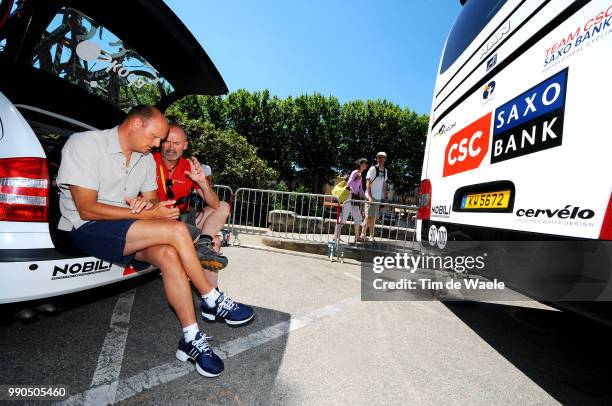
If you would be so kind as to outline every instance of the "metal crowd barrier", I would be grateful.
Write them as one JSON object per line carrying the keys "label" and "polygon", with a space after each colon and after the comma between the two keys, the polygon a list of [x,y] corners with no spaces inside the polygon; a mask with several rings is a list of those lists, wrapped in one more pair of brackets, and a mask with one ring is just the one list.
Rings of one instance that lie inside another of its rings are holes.
{"label": "metal crowd barrier", "polygon": [[[336,245],[342,256],[345,250],[360,250],[381,253],[388,253],[409,252],[418,249],[416,242],[416,215],[418,210],[418,206],[386,202],[370,202],[363,200],[353,200],[349,199],[341,206],[342,210],[349,210],[350,206],[354,204],[358,206],[362,224],[359,227],[359,235],[355,239],[352,212],[340,232],[335,234]],[[374,218],[374,229],[372,234],[369,227],[365,232],[366,238],[362,240],[360,236],[364,233],[362,228],[367,216],[366,209],[370,205],[376,208]]]}
{"label": "metal crowd barrier", "polygon": [[359,250],[391,253],[412,250],[414,246],[414,227],[417,208],[413,206],[391,203],[372,203],[380,208],[375,224],[373,241],[355,241],[353,234],[353,223],[352,218],[343,225],[337,225],[340,221],[342,211],[353,203],[357,204],[363,217],[366,201],[349,201],[341,206],[335,196],[330,195],[244,188],[239,188],[233,197],[233,208],[230,223],[231,231],[234,236],[234,244],[240,244],[239,235],[244,234],[258,235],[284,239],[327,243],[329,259],[337,258],[342,260],[346,250]]}
{"label": "metal crowd barrier", "polygon": [[226,202],[232,206],[232,199],[234,194],[232,188],[228,186],[224,185],[213,185],[213,190],[218,196],[220,201],[222,201]]}
{"label": "metal crowd barrier", "polygon": [[334,196],[319,194],[240,188],[235,192],[232,222],[232,230],[235,235],[246,234],[264,235],[279,238],[318,242],[327,242],[332,234],[338,214],[335,208],[337,200]]}

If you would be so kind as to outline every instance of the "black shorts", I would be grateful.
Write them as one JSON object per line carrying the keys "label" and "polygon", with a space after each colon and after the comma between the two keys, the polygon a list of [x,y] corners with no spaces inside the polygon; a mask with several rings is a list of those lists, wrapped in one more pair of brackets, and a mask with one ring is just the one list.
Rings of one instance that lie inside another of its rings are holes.
{"label": "black shorts", "polygon": [[77,229],[72,229],[69,234],[70,240],[75,247],[84,253],[112,263],[124,265],[131,265],[137,270],[143,270],[149,267],[149,264],[134,259],[134,254],[128,255],[123,255],[128,230],[135,220],[106,220],[102,221],[91,221],[84,224]]}

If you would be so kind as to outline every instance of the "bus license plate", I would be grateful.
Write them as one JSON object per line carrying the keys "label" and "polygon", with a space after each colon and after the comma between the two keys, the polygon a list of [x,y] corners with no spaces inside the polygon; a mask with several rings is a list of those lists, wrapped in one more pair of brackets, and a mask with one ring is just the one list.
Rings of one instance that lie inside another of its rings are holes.
{"label": "bus license plate", "polygon": [[505,190],[501,191],[491,192],[486,193],[468,194],[464,195],[462,200],[461,207],[463,209],[503,209],[508,208],[511,191],[509,190]]}

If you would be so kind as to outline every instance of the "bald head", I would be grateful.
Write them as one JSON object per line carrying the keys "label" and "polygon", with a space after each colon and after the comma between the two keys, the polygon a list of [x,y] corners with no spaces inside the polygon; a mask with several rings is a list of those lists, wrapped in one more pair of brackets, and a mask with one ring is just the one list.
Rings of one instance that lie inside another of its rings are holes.
{"label": "bald head", "polygon": [[175,165],[186,149],[188,145],[186,135],[183,129],[179,126],[175,124],[169,126],[168,136],[161,145],[160,152],[163,159],[168,165]]}
{"label": "bald head", "polygon": [[120,136],[123,133],[128,142],[130,150],[137,152],[146,153],[150,152],[152,148],[158,147],[163,139],[165,139],[168,133],[168,124],[166,119],[162,113],[156,108],[152,106],[137,106],[131,109],[122,123],[119,127]]}
{"label": "bald head", "polygon": [[169,126],[168,137],[172,136],[173,141],[174,140],[185,142],[187,141],[187,137],[184,131],[179,125],[175,124],[170,124]]}

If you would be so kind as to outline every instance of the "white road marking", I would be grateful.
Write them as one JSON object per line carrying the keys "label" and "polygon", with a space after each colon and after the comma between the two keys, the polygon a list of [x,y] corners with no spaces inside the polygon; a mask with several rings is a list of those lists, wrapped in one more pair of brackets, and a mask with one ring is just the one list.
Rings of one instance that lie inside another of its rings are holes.
{"label": "white road marking", "polygon": [[136,291],[130,290],[120,295],[115,306],[111,319],[109,332],[108,332],[101,349],[91,383],[91,387],[104,387],[104,390],[98,390],[88,391],[84,403],[93,405],[114,403],[119,375],[121,370],[122,364],[128,333],[131,311]]}
{"label": "white road marking", "polygon": [[[175,380],[194,371],[194,366],[189,363],[185,363],[178,361],[173,361],[144,371],[134,376],[93,387],[85,392],[73,396],[62,403],[66,405],[95,404],[107,404],[105,399],[100,396],[107,391],[117,391],[113,401],[120,401],[128,399],[147,389]],[[332,316],[360,302],[359,296],[345,299],[339,302],[315,310],[301,317],[278,323],[243,337],[238,338],[214,348],[214,352],[222,359],[227,359],[264,344],[298,329],[305,327]],[[90,403],[84,401],[91,399],[100,400],[100,402]]]}
{"label": "white road marking", "polygon": [[345,275],[360,282],[362,282],[361,278],[358,277],[347,272],[343,272]]}

